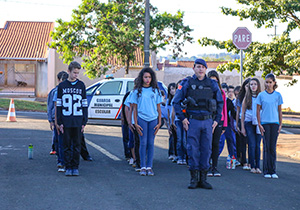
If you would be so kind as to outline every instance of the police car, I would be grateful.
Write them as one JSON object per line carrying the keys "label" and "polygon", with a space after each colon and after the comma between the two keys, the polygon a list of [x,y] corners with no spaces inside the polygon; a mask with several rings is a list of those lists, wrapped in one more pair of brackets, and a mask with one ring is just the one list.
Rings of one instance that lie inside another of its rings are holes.
{"label": "police car", "polygon": [[[104,80],[97,82],[90,86],[86,89],[86,93],[88,102],[88,119],[120,119],[120,114],[122,106],[122,101],[124,96],[126,92],[131,91],[134,87],[134,78],[115,78],[111,75],[107,75]],[[162,82],[158,82],[159,88],[165,92],[165,96],[167,96],[167,88]]]}

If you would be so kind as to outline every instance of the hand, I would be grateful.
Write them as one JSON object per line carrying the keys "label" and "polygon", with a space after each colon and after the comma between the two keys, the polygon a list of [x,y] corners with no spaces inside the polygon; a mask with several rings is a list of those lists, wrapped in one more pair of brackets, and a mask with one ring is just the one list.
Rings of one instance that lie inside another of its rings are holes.
{"label": "hand", "polygon": [[82,132],[83,134],[85,126],[86,125],[82,125],[81,133]]}
{"label": "hand", "polygon": [[217,121],[214,121],[212,125],[212,132],[213,134],[216,127],[217,127],[218,123]]}
{"label": "hand", "polygon": [[50,128],[52,132],[54,128],[54,122],[50,122]]}
{"label": "hand", "polygon": [[131,123],[129,123],[128,126],[131,131],[134,132],[135,128],[135,126]]}
{"label": "hand", "polygon": [[259,123],[259,128],[262,136],[264,136],[264,133],[265,131],[262,125],[260,124]]}
{"label": "hand", "polygon": [[223,129],[221,135],[223,135],[225,133],[225,129],[224,131]]}
{"label": "hand", "polygon": [[239,135],[241,132],[239,128],[238,125],[236,125],[236,129]]}
{"label": "hand", "polygon": [[60,126],[57,124],[55,124],[55,125],[58,135],[60,135]]}
{"label": "hand", "polygon": [[161,123],[158,123],[155,127],[154,129],[155,131],[154,135],[156,135],[161,126]]}
{"label": "hand", "polygon": [[181,122],[183,123],[183,127],[185,131],[188,131],[189,127],[189,123],[190,124],[187,118],[186,118]]}
{"label": "hand", "polygon": [[246,138],[246,132],[245,128],[242,128],[241,132]]}
{"label": "hand", "polygon": [[280,125],[278,130],[278,134],[279,134],[282,128],[282,125]]}
{"label": "hand", "polygon": [[142,127],[137,124],[135,124],[135,128],[140,136],[142,136],[143,135],[142,130],[143,130]]}
{"label": "hand", "polygon": [[62,123],[59,127],[60,132],[63,134],[64,132],[63,126],[64,127]]}

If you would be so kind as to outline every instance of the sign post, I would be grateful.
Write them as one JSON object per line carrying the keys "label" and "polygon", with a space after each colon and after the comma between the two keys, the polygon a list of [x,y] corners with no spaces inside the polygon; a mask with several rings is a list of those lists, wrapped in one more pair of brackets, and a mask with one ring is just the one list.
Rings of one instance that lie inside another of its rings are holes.
{"label": "sign post", "polygon": [[240,64],[241,80],[241,84],[242,86],[243,78],[242,74],[243,70],[243,50],[247,49],[252,42],[252,35],[250,31],[245,27],[238,27],[233,33],[232,37],[233,43],[239,50],[240,48]]}

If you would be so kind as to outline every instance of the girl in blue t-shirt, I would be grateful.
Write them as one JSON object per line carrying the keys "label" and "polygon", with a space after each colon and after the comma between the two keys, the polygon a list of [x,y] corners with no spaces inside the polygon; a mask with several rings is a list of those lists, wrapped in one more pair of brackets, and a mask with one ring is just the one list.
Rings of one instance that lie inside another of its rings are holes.
{"label": "girl in blue t-shirt", "polygon": [[263,137],[264,148],[263,161],[263,172],[265,178],[278,178],[278,175],[276,173],[276,146],[278,135],[280,132],[282,125],[282,111],[281,106],[283,102],[281,94],[275,90],[277,86],[274,74],[268,74],[265,78],[265,86],[266,90],[260,93],[257,98],[257,117],[259,128]]}
{"label": "girl in blue t-shirt", "polygon": [[154,139],[161,125],[161,109],[160,104],[162,101],[161,95],[158,87],[155,72],[150,68],[146,67],[141,70],[137,78],[137,83],[134,89],[131,100],[133,104],[134,112],[134,117],[135,125],[136,129],[140,136],[140,162],[141,168],[140,175],[143,176],[147,175],[151,176],[155,175],[152,169],[154,150]]}
{"label": "girl in blue t-shirt", "polygon": [[242,104],[241,128],[242,130],[241,131],[243,135],[248,137],[248,150],[249,162],[251,169],[250,173],[256,173],[260,174],[262,173],[260,169],[260,151],[261,135],[258,128],[256,114],[256,104],[257,96],[261,91],[260,83],[258,79],[256,78],[252,78],[249,83],[246,87],[246,94]]}

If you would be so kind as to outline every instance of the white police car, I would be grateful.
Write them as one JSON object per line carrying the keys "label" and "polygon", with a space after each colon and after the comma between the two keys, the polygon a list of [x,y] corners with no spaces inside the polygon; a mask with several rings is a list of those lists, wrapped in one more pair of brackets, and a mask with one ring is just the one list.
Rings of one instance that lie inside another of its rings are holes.
{"label": "white police car", "polygon": [[[88,103],[88,119],[120,119],[120,114],[122,106],[122,101],[124,96],[126,92],[131,91],[134,87],[134,78],[115,78],[111,75],[107,75],[105,79],[95,83],[87,88],[86,92]],[[167,95],[167,88],[162,82],[158,82],[159,88],[165,92],[165,95]]]}

